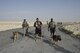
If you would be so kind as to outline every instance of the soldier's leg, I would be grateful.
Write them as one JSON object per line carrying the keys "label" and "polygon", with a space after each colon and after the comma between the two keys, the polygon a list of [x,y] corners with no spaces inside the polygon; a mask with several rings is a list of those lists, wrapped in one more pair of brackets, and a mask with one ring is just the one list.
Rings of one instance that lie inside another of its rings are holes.
{"label": "soldier's leg", "polygon": [[42,29],[40,27],[39,32],[39,36],[42,41]]}
{"label": "soldier's leg", "polygon": [[50,41],[52,41],[52,28],[50,28]]}
{"label": "soldier's leg", "polygon": [[26,32],[25,34],[27,37],[28,33],[28,29],[26,27]]}
{"label": "soldier's leg", "polygon": [[53,28],[53,36],[55,33],[55,28]]}
{"label": "soldier's leg", "polygon": [[52,38],[52,28],[50,28],[50,35]]}
{"label": "soldier's leg", "polygon": [[34,38],[36,42],[38,32],[37,31],[37,27],[35,30],[35,35]]}
{"label": "soldier's leg", "polygon": [[23,31],[24,35],[22,36],[25,36],[26,30],[24,26]]}

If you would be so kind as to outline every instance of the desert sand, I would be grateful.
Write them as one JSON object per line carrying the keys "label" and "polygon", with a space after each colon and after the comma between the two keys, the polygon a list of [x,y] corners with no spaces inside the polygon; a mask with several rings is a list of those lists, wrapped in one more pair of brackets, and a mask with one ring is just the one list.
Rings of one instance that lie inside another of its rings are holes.
{"label": "desert sand", "polygon": [[[21,28],[22,26],[22,21],[0,21],[0,31],[11,30],[9,29]],[[33,26],[34,22],[28,22],[29,26]],[[45,22],[42,23],[45,24]]]}
{"label": "desert sand", "polygon": [[72,24],[64,26],[63,27],[63,28],[69,31],[73,32],[74,35],[80,35],[80,23],[74,23],[76,24]]}

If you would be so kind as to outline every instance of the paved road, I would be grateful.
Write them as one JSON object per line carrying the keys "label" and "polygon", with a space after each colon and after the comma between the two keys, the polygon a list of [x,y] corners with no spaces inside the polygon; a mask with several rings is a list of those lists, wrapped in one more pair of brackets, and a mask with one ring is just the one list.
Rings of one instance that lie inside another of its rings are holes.
{"label": "paved road", "polygon": [[[47,31],[47,27],[44,27],[42,31],[44,33],[41,33],[45,36],[41,39],[43,40],[37,39],[37,40],[35,43],[34,36],[34,29],[32,26],[29,30],[30,33],[28,34],[31,36],[22,37],[23,33],[23,30],[21,29],[15,29],[6,31],[0,32],[0,53],[80,53],[80,40],[73,38],[70,36],[62,32],[57,29],[56,28],[56,33],[54,34],[58,34],[61,35],[62,41],[58,42],[58,46],[55,46],[51,44],[53,43],[49,41],[50,37],[50,33]],[[12,39],[10,37],[12,36],[12,32],[15,31],[16,31],[16,30],[20,32],[20,36],[21,35],[17,41],[13,43]]]}

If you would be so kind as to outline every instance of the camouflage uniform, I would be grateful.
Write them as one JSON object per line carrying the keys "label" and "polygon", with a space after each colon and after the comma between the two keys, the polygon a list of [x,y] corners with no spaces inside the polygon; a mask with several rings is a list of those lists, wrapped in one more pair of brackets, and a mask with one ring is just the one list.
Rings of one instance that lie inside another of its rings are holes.
{"label": "camouflage uniform", "polygon": [[41,32],[42,22],[40,21],[36,21],[34,24],[35,30],[35,34],[38,34],[38,36],[41,36],[42,33]]}
{"label": "camouflage uniform", "polygon": [[22,25],[22,27],[24,31],[24,35],[26,35],[28,32],[29,25],[25,20]]}
{"label": "camouflage uniform", "polygon": [[50,21],[48,27],[48,28],[50,31],[51,35],[54,35],[55,30],[56,26],[54,21]]}

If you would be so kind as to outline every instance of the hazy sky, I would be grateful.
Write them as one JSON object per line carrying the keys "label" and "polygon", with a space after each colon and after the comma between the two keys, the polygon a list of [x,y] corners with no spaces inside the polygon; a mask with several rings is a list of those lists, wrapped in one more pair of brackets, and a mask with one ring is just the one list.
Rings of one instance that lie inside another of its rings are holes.
{"label": "hazy sky", "polygon": [[45,21],[50,20],[48,19],[53,18],[55,22],[56,21],[80,21],[80,0],[0,0],[0,21],[9,20],[19,20],[17,21],[21,20],[25,19],[24,18],[28,20],[29,21],[33,21],[38,17],[41,19],[39,20]]}

